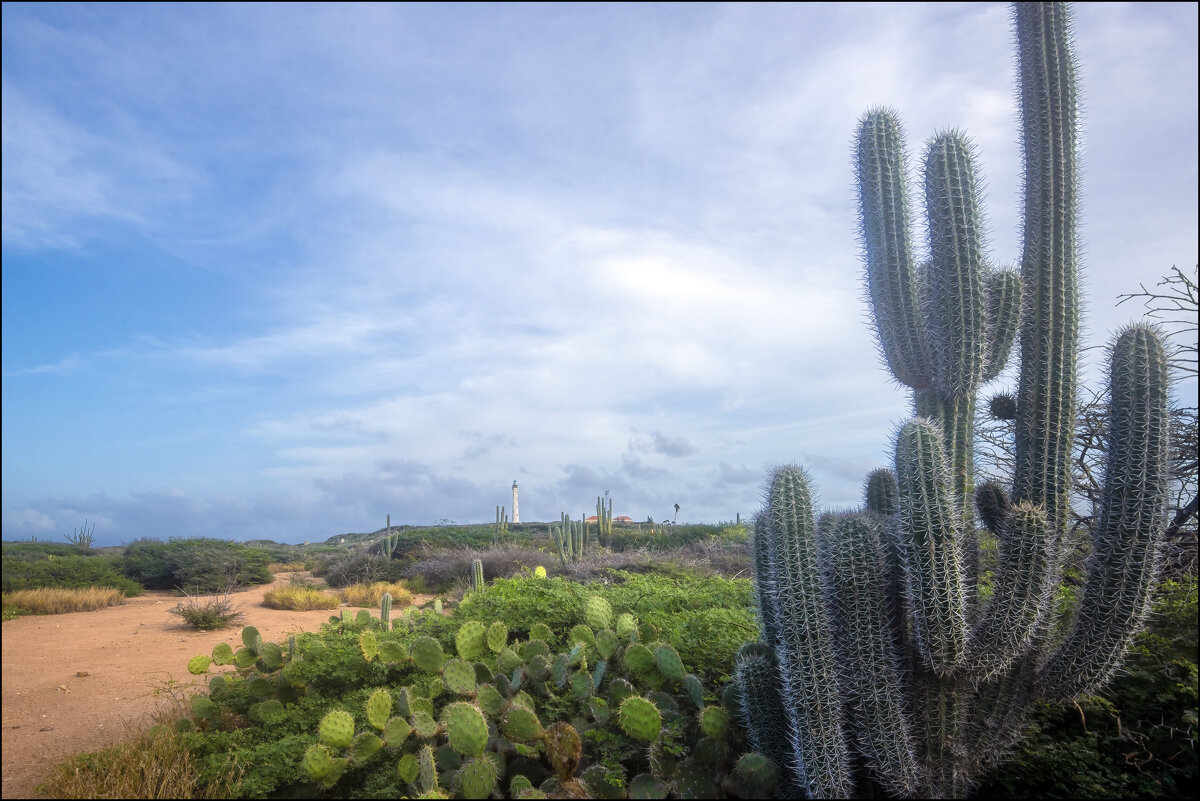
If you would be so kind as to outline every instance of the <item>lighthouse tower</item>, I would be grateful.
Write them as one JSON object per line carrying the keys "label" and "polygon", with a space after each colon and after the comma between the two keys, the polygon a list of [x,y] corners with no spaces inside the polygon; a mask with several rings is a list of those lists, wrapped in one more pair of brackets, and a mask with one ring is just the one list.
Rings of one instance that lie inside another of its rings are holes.
{"label": "lighthouse tower", "polygon": [[519,523],[518,492],[518,485],[515,479],[512,486],[512,523]]}

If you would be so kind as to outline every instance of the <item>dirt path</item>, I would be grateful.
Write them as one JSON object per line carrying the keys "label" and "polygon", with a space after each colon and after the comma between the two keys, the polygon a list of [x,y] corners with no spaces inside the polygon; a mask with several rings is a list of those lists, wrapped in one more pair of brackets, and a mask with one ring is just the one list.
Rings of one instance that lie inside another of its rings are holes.
{"label": "dirt path", "polygon": [[[162,689],[171,679],[183,688],[206,686],[207,678],[189,675],[186,662],[194,655],[208,654],[219,641],[240,647],[240,627],[205,633],[179,627],[181,619],[167,612],[180,600],[164,592],[149,592],[117,606],[91,612],[21,617],[2,623],[2,798],[29,798],[53,765],[68,755],[95,750],[121,741],[146,724],[163,697]],[[243,624],[256,626],[265,640],[277,641],[299,631],[316,631],[333,611],[296,612],[267,609],[261,602],[270,585],[262,585],[234,595],[236,606],[246,613]],[[275,584],[286,584],[286,575],[279,575]],[[428,599],[420,596],[413,600],[421,604]]]}

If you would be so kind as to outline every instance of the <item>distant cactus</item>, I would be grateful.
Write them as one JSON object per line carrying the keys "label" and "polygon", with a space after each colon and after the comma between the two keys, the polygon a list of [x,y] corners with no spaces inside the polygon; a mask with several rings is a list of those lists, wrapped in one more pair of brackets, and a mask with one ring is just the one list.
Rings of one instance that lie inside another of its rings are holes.
{"label": "distant cactus", "polygon": [[502,542],[507,539],[508,531],[508,517],[505,507],[501,506],[496,506],[496,517],[493,530],[493,547],[497,547]]}
{"label": "distant cactus", "polygon": [[486,586],[484,576],[483,567],[481,559],[474,559],[472,563],[471,588],[471,592],[480,592],[484,590]]}
{"label": "distant cactus", "polygon": [[605,547],[611,547],[612,531],[612,498],[606,500],[597,495],[596,512],[597,510],[597,539],[600,544]]}
{"label": "distant cactus", "polygon": [[557,527],[552,525],[550,529],[551,538],[554,542],[561,562],[564,568],[568,567],[584,558],[587,542],[587,534],[586,523],[582,517],[579,521],[572,521],[565,511],[561,516],[560,523]]}
{"label": "distant cactus", "polygon": [[[1076,94],[1068,9],[1063,3],[1019,3],[1014,9],[1025,159],[1025,244],[1020,273],[993,269],[985,257],[973,145],[958,131],[937,135],[924,151],[930,262],[916,265],[910,240],[904,137],[897,116],[886,108],[869,111],[858,129],[857,164],[868,287],[882,354],[894,377],[912,388],[915,419],[903,425],[896,436],[894,471],[876,471],[868,481],[866,511],[814,517],[811,484],[803,469],[785,466],[773,472],[754,530],[753,555],[763,642],[744,647],[735,664],[740,709],[751,743],[780,767],[787,794],[842,798],[858,792],[906,796],[963,797],[979,771],[1005,754],[1019,735],[1027,711],[1037,698],[1060,700],[1097,688],[1115,671],[1146,613],[1156,572],[1156,543],[1165,523],[1168,364],[1159,334],[1149,325],[1123,329],[1112,347],[1106,481],[1080,610],[1060,643],[1050,637],[1069,503],[1079,327],[1076,225]],[[971,456],[977,388],[1001,372],[1014,339],[1021,343],[1018,398],[991,403],[993,416],[1015,418],[1016,458],[1011,491],[997,484],[974,485]],[[975,508],[1000,546],[989,602],[979,603]],[[628,647],[625,659],[645,658]]]}
{"label": "distant cactus", "polygon": [[380,553],[385,559],[389,559],[393,558],[400,546],[401,540],[400,532],[393,531],[390,521],[390,514],[386,516],[386,523],[383,537],[376,544]]}

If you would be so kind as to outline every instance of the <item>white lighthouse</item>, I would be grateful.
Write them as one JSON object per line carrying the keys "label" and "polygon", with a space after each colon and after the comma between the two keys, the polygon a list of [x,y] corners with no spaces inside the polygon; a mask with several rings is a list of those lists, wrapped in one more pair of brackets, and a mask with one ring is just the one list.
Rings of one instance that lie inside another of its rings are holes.
{"label": "white lighthouse", "polygon": [[512,486],[512,523],[519,523],[518,492],[518,485],[515,479]]}

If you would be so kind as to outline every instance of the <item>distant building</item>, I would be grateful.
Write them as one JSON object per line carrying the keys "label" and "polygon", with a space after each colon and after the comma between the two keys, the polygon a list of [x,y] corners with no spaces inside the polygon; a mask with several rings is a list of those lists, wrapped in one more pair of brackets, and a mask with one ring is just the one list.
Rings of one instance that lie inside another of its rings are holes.
{"label": "distant building", "polygon": [[630,523],[634,522],[631,517],[625,516],[617,516],[613,518],[613,522]]}

